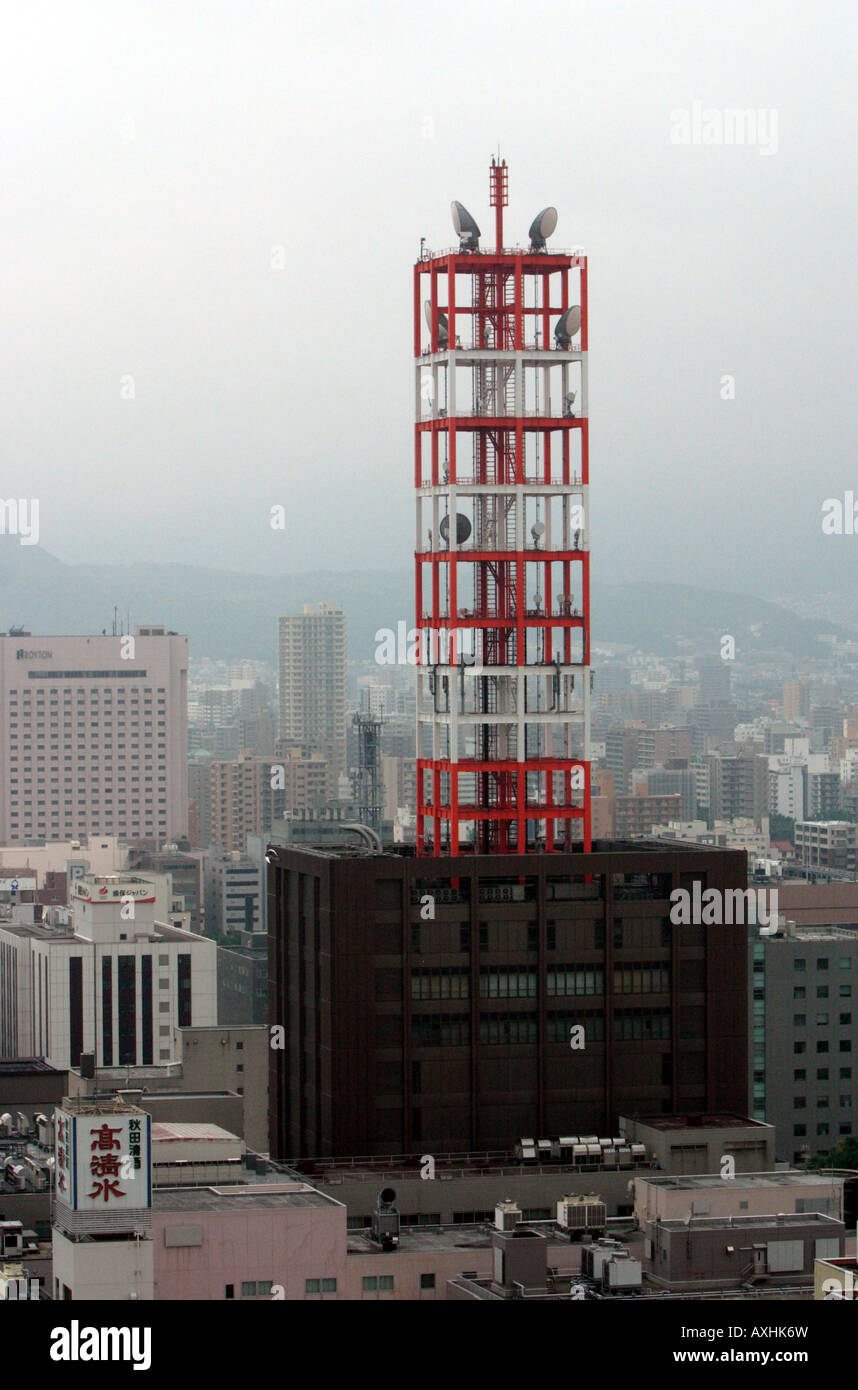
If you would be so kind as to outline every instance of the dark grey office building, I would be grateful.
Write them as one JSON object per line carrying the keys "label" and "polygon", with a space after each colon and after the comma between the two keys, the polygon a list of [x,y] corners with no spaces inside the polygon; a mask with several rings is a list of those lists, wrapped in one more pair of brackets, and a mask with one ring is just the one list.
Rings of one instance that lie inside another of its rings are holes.
{"label": "dark grey office building", "polygon": [[858,1049],[855,1024],[858,1006],[858,932],[845,929],[794,926],[774,937],[753,937],[749,943],[751,1003],[750,1091],[752,1115],[776,1126],[776,1157],[797,1165],[809,1154],[827,1152],[838,1139],[854,1134],[858,1109]]}

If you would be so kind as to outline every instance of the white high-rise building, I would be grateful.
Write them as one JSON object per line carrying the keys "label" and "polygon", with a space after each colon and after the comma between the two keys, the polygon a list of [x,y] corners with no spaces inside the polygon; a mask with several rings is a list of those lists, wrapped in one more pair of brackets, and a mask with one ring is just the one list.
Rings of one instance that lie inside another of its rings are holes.
{"label": "white high-rise building", "polygon": [[79,1066],[81,1053],[94,1053],[96,1068],[172,1065],[177,1059],[176,1028],[216,1025],[216,946],[214,941],[155,920],[155,886],[147,879],[130,875],[87,875],[75,881],[71,899],[72,925],[56,926],[21,920],[29,905],[17,909],[17,920],[0,921],[0,1057],[40,1057],[61,1070]]}
{"label": "white high-rise building", "polygon": [[334,781],[346,770],[346,629],[344,612],[334,604],[321,603],[317,612],[312,605],[305,605],[301,615],[282,616],[279,620],[279,698],[281,739],[293,740],[324,754],[331,767]]}
{"label": "white high-rise building", "polygon": [[101,834],[169,841],[188,834],[187,757],[187,638],[150,624],[124,636],[35,637],[21,634],[0,637],[0,845],[35,839],[56,840]]}

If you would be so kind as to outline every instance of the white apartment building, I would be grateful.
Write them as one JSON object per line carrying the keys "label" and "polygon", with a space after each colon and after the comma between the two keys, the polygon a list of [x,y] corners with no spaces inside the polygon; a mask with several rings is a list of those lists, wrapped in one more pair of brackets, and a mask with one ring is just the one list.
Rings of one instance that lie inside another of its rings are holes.
{"label": "white apartment building", "polygon": [[174,1038],[176,1028],[216,1024],[216,947],[213,941],[155,920],[155,886],[144,878],[128,875],[89,875],[75,881],[71,893],[71,926],[49,926],[33,921],[0,921],[0,1057],[41,1057],[60,1070],[79,1066],[81,1053],[95,1053],[96,1067],[168,1065],[176,1061]]}
{"label": "white apartment building", "polygon": [[768,759],[769,775],[769,809],[771,813],[778,814],[797,820],[803,819],[806,809],[806,789],[807,771],[806,758],[789,755],[770,755]]}
{"label": "white apartment building", "polygon": [[35,839],[55,840],[116,835],[168,841],[187,834],[187,638],[148,624],[125,636],[0,636],[0,845]]}

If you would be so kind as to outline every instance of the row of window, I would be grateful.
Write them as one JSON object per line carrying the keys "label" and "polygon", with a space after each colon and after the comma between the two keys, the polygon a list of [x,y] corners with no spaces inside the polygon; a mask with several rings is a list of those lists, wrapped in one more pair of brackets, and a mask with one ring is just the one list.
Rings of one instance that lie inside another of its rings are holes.
{"label": "row of window", "polygon": [[[829,1123],[825,1122],[816,1126],[816,1136],[822,1136],[829,1135],[830,1131]],[[796,1124],[793,1128],[794,1137],[802,1137],[807,1135],[807,1127],[803,1124]],[[848,1123],[839,1125],[839,1135],[850,1135],[852,1130],[851,1124]]]}
{"label": "row of window", "polygon": [[[827,1026],[829,1023],[829,1012],[817,1012],[815,1016],[815,1021],[817,1026]],[[794,1014],[793,1019],[793,1027],[807,1027],[807,1015],[803,1014]],[[839,1026],[846,1026],[851,1024],[852,1018],[851,1012],[839,1012],[838,1019]]]}
{"label": "row of window", "polygon": [[[527,940],[527,950],[537,952],[539,942],[538,925],[534,923],[506,923],[501,924],[505,929],[526,926]],[[660,925],[660,946],[667,949],[671,946],[673,929],[669,919],[662,919]],[[594,922],[593,927],[593,949],[602,950],[605,945],[605,922]],[[459,923],[460,951],[469,952],[471,948],[471,929],[469,923]],[[613,947],[620,950],[625,946],[623,922],[618,919],[613,922]],[[421,949],[421,923],[411,923],[411,950],[419,955]],[[548,921],[546,925],[546,950],[551,951],[556,950],[556,922]],[[489,951],[489,923],[480,923],[478,940],[480,951]],[[412,895],[412,900],[419,903],[419,896]]]}
{"label": "row of window", "polygon": [[[411,994],[412,999],[468,999],[470,995],[469,967],[425,967],[412,971]],[[496,970],[483,967],[480,972],[479,988],[480,998],[536,998],[538,991],[538,978],[535,971],[524,969]],[[562,966],[546,971],[546,992],[549,997],[587,995],[602,995],[604,991],[604,973],[602,969],[570,966]],[[668,967],[636,965],[622,966],[614,971],[614,989],[616,993],[638,994],[667,993],[670,989],[670,971]]]}
{"label": "row of window", "polygon": [[[852,1067],[841,1067],[839,1070],[839,1079],[852,1079]],[[816,1072],[816,1080],[829,1080],[829,1068],[819,1068]],[[807,1072],[805,1068],[794,1069],[794,1080],[798,1081],[807,1079]],[[762,1075],[759,1079],[765,1079]],[[755,1072],[755,1080],[757,1075]]]}
{"label": "row of window", "polygon": [[[793,1107],[796,1109],[807,1109],[807,1097],[804,1095],[798,1095],[793,1097]],[[818,1096],[813,1102],[817,1109],[821,1109],[830,1108],[829,1096]],[[840,1108],[851,1108],[852,1104],[852,1097],[848,1094],[839,1096],[839,1104]]]}
{"label": "row of window", "polygon": [[[804,1000],[807,996],[805,986],[796,986],[793,990],[793,1000]],[[829,996],[829,985],[817,986],[816,993],[816,999],[827,999]],[[839,990],[839,997],[843,998],[852,996],[852,986],[848,984],[840,984],[838,988]]]}
{"label": "row of window", "polygon": [[[445,1047],[469,1045],[471,1040],[469,1015],[412,1015],[411,1044],[416,1047],[439,1046]],[[538,1042],[538,1019],[536,1013],[502,1014],[489,1013],[479,1016],[479,1042],[484,1045],[529,1044]],[[619,1041],[650,1040],[669,1040],[671,1035],[671,1017],[669,1009],[630,1009],[614,1011],[614,1040]],[[547,1041],[569,1043],[571,1028],[581,1026],[585,1029],[585,1044],[604,1041],[604,1018],[602,1014],[590,1013],[573,1017],[569,1015],[549,1015],[547,1022]]]}
{"label": "row of window", "polygon": [[[848,970],[852,968],[853,962],[853,957],[838,957],[837,970]],[[799,971],[806,971],[808,962],[805,958],[794,958],[793,963],[794,970]],[[819,957],[816,961],[816,966],[817,970],[824,971],[829,969],[829,958],[825,957]]]}
{"label": "row of window", "polygon": [[[828,1040],[817,1040],[815,1049],[817,1053],[824,1054],[830,1051]],[[842,1053],[851,1053],[852,1049],[852,1045],[851,1040],[839,1040],[839,1051]],[[804,1041],[796,1041],[793,1046],[793,1050],[795,1054],[804,1054],[807,1050],[807,1043]]]}

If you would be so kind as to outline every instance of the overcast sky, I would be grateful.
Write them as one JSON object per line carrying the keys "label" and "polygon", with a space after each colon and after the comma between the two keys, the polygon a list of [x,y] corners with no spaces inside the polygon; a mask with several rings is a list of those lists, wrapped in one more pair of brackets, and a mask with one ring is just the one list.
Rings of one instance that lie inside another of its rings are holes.
{"label": "overcast sky", "polygon": [[[88,0],[7,7],[0,50],[2,497],[39,498],[41,545],[65,561],[173,560],[267,572],[409,565],[413,554],[411,272],[422,234],[436,248],[452,244],[449,201],[461,199],[489,234],[488,161],[499,145],[511,168],[506,240],[523,240],[534,212],[551,202],[560,213],[555,245],[584,245],[591,261],[590,382],[593,571],[598,580],[655,578],[776,595],[780,588],[832,590],[854,582],[858,536],[822,536],[822,500],[858,488],[855,448],[855,7],[849,2],[523,0],[343,3]],[[702,107],[763,111],[767,146],[672,144],[672,112]],[[287,507],[286,531],[269,528],[272,505]],[[725,374],[735,377],[735,400],[721,399]],[[283,246],[286,268],[272,269],[272,248]]]}

